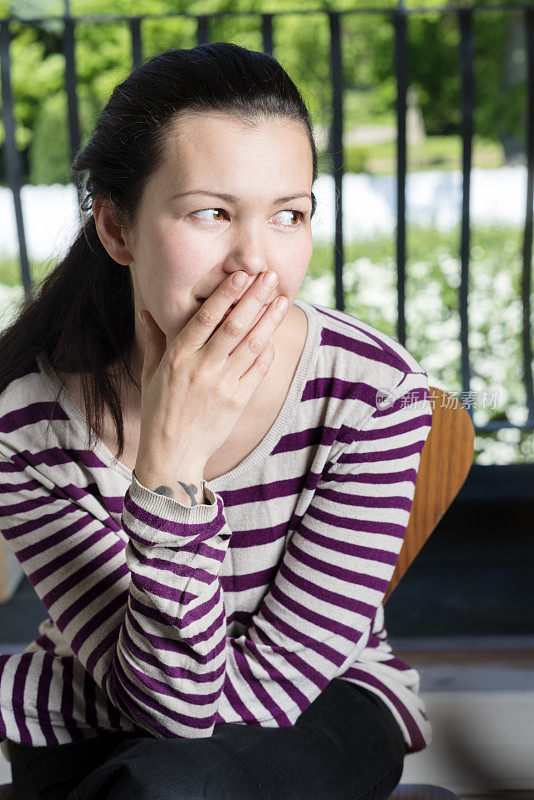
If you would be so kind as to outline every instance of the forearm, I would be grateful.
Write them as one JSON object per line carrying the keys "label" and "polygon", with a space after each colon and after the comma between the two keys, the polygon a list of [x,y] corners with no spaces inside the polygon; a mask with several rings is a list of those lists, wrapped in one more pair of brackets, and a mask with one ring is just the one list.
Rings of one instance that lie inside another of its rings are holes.
{"label": "forearm", "polygon": [[160,737],[183,736],[187,737],[210,736],[224,682],[226,620],[219,574],[231,534],[225,521],[222,509],[208,489],[208,504],[194,509],[182,508],[166,496],[159,497],[134,482],[126,496],[122,519],[123,529],[129,536],[125,554],[131,577],[126,615],[118,637],[116,650],[105,679],[105,687],[115,705],[134,721]]}

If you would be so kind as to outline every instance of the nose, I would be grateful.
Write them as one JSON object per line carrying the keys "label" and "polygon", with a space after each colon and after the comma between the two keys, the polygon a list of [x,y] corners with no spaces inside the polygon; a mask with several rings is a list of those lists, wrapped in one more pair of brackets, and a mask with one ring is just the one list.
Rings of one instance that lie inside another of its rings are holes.
{"label": "nose", "polygon": [[268,261],[264,242],[258,227],[252,224],[243,224],[235,226],[234,235],[230,242],[226,266],[229,272],[244,271],[248,277],[239,297],[245,292],[260,273],[269,270]]}

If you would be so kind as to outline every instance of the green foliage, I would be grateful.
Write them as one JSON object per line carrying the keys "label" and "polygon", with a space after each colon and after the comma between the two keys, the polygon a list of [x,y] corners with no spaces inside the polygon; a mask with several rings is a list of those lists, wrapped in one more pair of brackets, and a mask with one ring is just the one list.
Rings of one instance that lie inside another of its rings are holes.
{"label": "green foliage", "polygon": [[[39,40],[37,31],[29,27],[25,27],[18,23],[12,23],[12,30],[17,33],[11,45],[11,68],[10,75],[13,94],[17,100],[14,104],[15,130],[15,140],[18,150],[25,151],[31,141],[33,124],[38,104],[49,85],[49,74],[43,70],[43,83],[34,79],[35,74],[40,73],[44,57],[43,46]],[[3,125],[0,129],[0,146],[3,145],[5,135]]]}
{"label": "green foliage", "polygon": [[[48,96],[40,107],[36,120],[34,134],[29,151],[29,173],[30,183],[34,185],[43,184],[50,185],[56,183],[67,184],[72,182],[70,170],[72,164],[68,126],[66,93],[62,92]],[[96,104],[86,97],[80,97],[79,109],[81,136],[83,141],[89,137],[97,110]]]}
{"label": "green foliage", "polygon": [[[0,256],[0,288],[5,287],[14,288],[19,287],[22,291],[21,269],[20,258],[12,256]],[[41,282],[55,265],[50,261],[41,262],[30,258],[30,273],[33,283],[37,284]]]}
{"label": "green foliage", "polygon": [[425,129],[428,134],[459,133],[461,120],[459,71],[459,34],[457,18],[453,14],[431,15],[410,17],[408,31],[410,46],[410,74],[412,86],[418,89],[418,97],[424,119]]}
{"label": "green foliage", "polygon": [[346,145],[344,148],[344,170],[348,173],[360,173],[366,171],[369,155],[372,149],[368,146],[358,145]]}
{"label": "green foliage", "polygon": [[[30,177],[66,174],[62,153],[67,146],[63,134],[51,143],[49,153],[39,140],[53,126],[52,119],[62,119],[61,101],[51,99],[64,91],[64,58],[61,52],[62,22],[45,21],[34,27],[12,22],[11,65],[15,103],[16,143],[31,164]],[[524,141],[526,103],[523,23],[520,12],[477,11],[473,18],[475,98],[475,130],[478,135],[496,142],[514,136]],[[343,14],[340,18],[342,41],[342,64],[345,92],[345,128],[366,122],[395,124],[396,86],[394,71],[394,30],[390,11],[395,2],[383,0],[384,13]],[[437,12],[408,15],[409,84],[417,90],[427,134],[433,135],[459,134],[461,125],[458,15],[453,13],[443,14]],[[330,31],[325,9],[351,9],[350,2],[323,2],[321,12],[303,15],[290,13],[273,19],[274,56],[282,63],[300,89],[315,124],[329,128],[332,116],[332,95],[330,81]],[[83,134],[89,136],[88,120],[94,120],[116,84],[131,72],[131,40],[128,22],[78,22],[75,49]],[[259,11],[250,0],[196,0],[176,6],[168,0],[139,0],[134,13],[154,15],[184,10],[188,15],[142,20],[143,59],[172,47],[193,47],[196,43],[197,25],[193,15],[221,12]],[[209,40],[234,42],[261,51],[261,18],[257,12],[251,16],[220,16],[209,20]],[[78,0],[70,0],[73,16],[132,15],[130,0]],[[12,11],[21,17],[46,16],[63,12],[62,0],[15,0]],[[359,172],[368,158],[362,150],[346,148],[346,161]],[[288,11],[286,2],[275,0],[269,3],[269,11]],[[316,10],[315,0],[300,0],[299,11]],[[0,147],[5,133],[0,125]]]}
{"label": "green foliage", "polygon": [[[282,65],[299,88],[309,110],[313,124],[331,125],[332,108],[329,61],[329,31],[327,18],[321,14],[309,14],[304,19],[298,15],[289,15],[273,20],[274,56]],[[305,3],[303,9],[309,4]]]}
{"label": "green foliage", "polygon": [[521,15],[517,13],[491,12],[493,13],[476,15],[473,31],[476,43],[475,64],[475,81],[477,102],[475,112],[475,125],[480,134],[488,137],[501,139],[510,134],[514,134],[521,139],[525,140],[526,112],[527,105],[526,88],[525,52],[510,42],[510,51],[507,56],[507,42],[518,26],[521,32],[520,38],[524,47],[524,29]]}
{"label": "green foliage", "polygon": [[[394,73],[393,54],[394,50],[393,27],[388,14],[360,14],[343,16],[341,29],[343,40],[343,69],[345,89],[358,91],[365,99],[365,108],[364,117],[371,118],[375,121],[385,115],[391,116],[395,106],[396,93]],[[346,110],[351,120],[351,107]],[[361,120],[355,119],[356,123]]]}

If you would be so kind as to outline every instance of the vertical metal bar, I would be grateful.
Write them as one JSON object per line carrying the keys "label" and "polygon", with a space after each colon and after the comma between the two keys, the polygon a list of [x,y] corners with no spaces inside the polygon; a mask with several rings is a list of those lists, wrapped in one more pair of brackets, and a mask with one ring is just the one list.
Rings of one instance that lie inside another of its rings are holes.
{"label": "vertical metal bar", "polygon": [[142,63],[142,51],[141,28],[141,17],[135,17],[130,20],[130,26],[132,49],[132,64],[134,69],[135,68]]}
{"label": "vertical metal bar", "polygon": [[5,172],[12,191],[14,204],[18,238],[22,282],[26,299],[31,291],[32,284],[27,253],[21,199],[22,171],[20,156],[16,146],[13,101],[10,72],[10,33],[8,20],[1,20],[0,25],[0,67],[2,94],[2,116],[5,130],[4,153]]}
{"label": "vertical metal bar", "polygon": [[264,53],[272,56],[273,50],[272,23],[273,14],[262,14],[262,28],[263,50]]}
{"label": "vertical metal bar", "polygon": [[533,212],[534,168],[534,10],[531,6],[525,10],[527,66],[527,138],[526,142],[527,152],[527,189],[525,227],[524,234],[523,253],[522,294],[522,335],[523,371],[529,424],[534,424],[534,398],[532,364],[532,333],[530,319],[531,312],[530,305],[532,274]]}
{"label": "vertical metal bar", "polygon": [[396,112],[397,116],[397,216],[396,239],[397,273],[397,338],[404,347],[406,339],[406,322],[405,313],[406,291],[406,119],[408,70],[407,53],[406,12],[400,4],[393,12],[393,21],[395,36],[394,64],[397,86]]}
{"label": "vertical metal bar", "polygon": [[[469,264],[470,250],[470,185],[472,150],[474,94],[473,65],[473,57],[474,53],[472,27],[472,9],[464,8],[458,12],[460,28],[460,50],[462,125],[462,146],[463,150],[462,165],[463,184],[460,253],[461,257],[460,308],[461,369],[463,393],[470,390],[470,370],[468,336],[469,332],[468,323]],[[472,418],[471,403],[467,403],[467,410]]]}
{"label": "vertical metal bar", "polygon": [[197,17],[197,44],[204,44],[208,43],[208,15],[202,15]]}
{"label": "vertical metal bar", "polygon": [[[67,95],[69,132],[70,142],[71,160],[74,160],[80,146],[79,118],[76,79],[75,52],[75,42],[74,21],[70,16],[66,15],[64,20],[63,43],[63,50],[65,58],[65,84]],[[77,190],[79,204],[82,199],[82,178],[79,174],[75,174],[74,179]],[[83,216],[80,208],[78,208],[81,223]]]}
{"label": "vertical metal bar", "polygon": [[333,110],[332,119],[332,126],[330,140],[332,145],[333,169],[336,202],[335,207],[335,303],[338,310],[344,311],[343,272],[344,252],[343,254],[342,181],[344,171],[343,162],[343,84],[341,42],[339,12],[328,12],[330,27],[330,48]]}

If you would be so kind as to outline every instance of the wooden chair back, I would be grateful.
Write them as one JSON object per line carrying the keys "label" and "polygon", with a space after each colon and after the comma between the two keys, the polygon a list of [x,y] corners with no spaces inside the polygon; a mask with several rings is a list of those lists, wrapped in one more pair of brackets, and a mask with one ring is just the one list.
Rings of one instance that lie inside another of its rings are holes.
{"label": "wooden chair back", "polygon": [[441,389],[430,387],[430,399],[432,414],[431,429],[423,448],[415,486],[415,492],[406,533],[397,564],[383,601],[384,605],[451,504],[464,483],[473,462],[475,433],[473,424],[467,411],[457,398]]}

